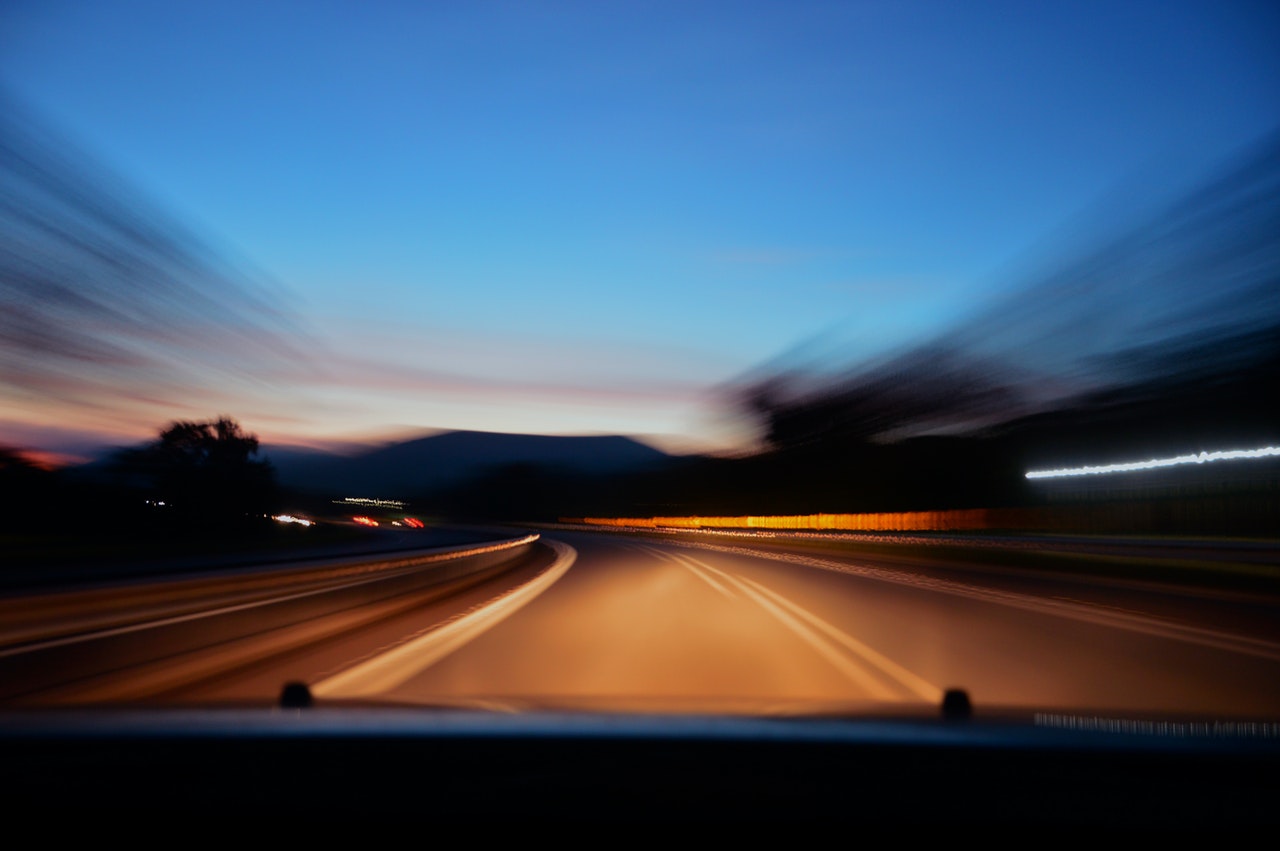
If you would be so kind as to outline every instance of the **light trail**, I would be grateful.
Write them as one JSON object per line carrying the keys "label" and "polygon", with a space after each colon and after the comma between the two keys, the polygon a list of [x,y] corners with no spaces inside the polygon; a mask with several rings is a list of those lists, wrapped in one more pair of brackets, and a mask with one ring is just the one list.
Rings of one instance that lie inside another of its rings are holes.
{"label": "light trail", "polygon": [[1280,456],[1280,447],[1263,447],[1258,449],[1244,450],[1228,450],[1182,455],[1169,458],[1132,462],[1037,471],[1030,471],[1025,474],[1026,479],[1037,479],[1106,474],[1163,468],[1191,464],[1201,464],[1225,460],[1244,460]]}
{"label": "light trail", "polygon": [[556,554],[556,561],[531,580],[494,598],[443,624],[436,624],[405,641],[390,647],[346,669],[312,684],[310,689],[318,697],[363,697],[376,695],[397,687],[487,631],[529,603],[562,577],[574,562],[578,554],[572,547],[556,541],[544,541]]}

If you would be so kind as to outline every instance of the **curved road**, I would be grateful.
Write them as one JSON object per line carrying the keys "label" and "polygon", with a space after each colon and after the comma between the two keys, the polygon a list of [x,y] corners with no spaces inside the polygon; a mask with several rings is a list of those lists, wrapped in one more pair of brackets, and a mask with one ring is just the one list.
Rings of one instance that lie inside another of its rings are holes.
{"label": "curved road", "polygon": [[[675,712],[934,712],[945,689],[964,687],[977,708],[1030,707],[1075,712],[1124,711],[1280,718],[1280,607],[1273,597],[1183,591],[1055,576],[882,564],[868,557],[752,549],[741,542],[710,543],[549,528],[536,551],[447,592],[414,587],[393,598],[365,599],[250,634],[242,628],[193,653],[219,656],[219,665],[201,663],[186,653],[115,669],[109,682],[163,684],[94,691],[71,683],[47,693],[62,703],[130,698],[180,703],[275,700],[286,681],[306,681],[321,702],[347,699],[430,705]],[[188,671],[186,676],[155,676],[165,669]]]}
{"label": "curved road", "polygon": [[1197,600],[1203,616],[1173,620],[1171,603],[1152,593],[1149,612],[1132,609],[1131,588],[1117,608],[1107,587],[1061,588],[1072,595],[1052,594],[1039,576],[1033,593],[1016,590],[1006,578],[997,584],[876,568],[865,561],[749,553],[739,546],[693,545],[627,536],[556,531],[547,533],[574,551],[573,565],[531,602],[440,659],[404,653],[394,674],[363,681],[357,670],[317,684],[322,695],[443,703],[480,698],[499,705],[674,711],[890,710],[937,705],[945,689],[963,686],[978,706],[1015,706],[1275,716],[1280,713],[1280,642],[1274,630],[1223,628],[1224,612],[1239,602]]}

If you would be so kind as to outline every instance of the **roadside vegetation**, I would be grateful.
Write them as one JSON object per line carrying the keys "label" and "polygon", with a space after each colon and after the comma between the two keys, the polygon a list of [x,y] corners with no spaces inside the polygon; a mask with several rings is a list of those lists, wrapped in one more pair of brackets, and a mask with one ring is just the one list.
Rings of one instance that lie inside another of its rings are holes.
{"label": "roadside vegetation", "polygon": [[258,440],[227,416],[205,422],[174,422],[159,432],[158,437],[146,446],[125,450],[97,464],[67,469],[47,469],[16,450],[0,448],[0,547],[4,554],[1,582],[47,568],[94,564],[108,569],[123,562],[173,561],[318,547],[368,536],[369,529],[325,523],[308,526],[274,520],[293,498],[279,488],[271,464],[258,458]]}

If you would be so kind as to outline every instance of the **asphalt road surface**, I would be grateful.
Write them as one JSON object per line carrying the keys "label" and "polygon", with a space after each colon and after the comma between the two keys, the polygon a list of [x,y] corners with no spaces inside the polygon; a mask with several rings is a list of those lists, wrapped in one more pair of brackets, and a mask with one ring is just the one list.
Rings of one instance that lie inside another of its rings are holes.
{"label": "asphalt road surface", "polygon": [[[748,538],[715,540],[545,529],[540,541],[445,563],[365,565],[361,574],[313,575],[306,582],[211,588],[128,586],[119,595],[164,600],[165,607],[135,615],[126,626],[84,621],[57,634],[9,634],[0,650],[0,682],[19,683],[0,697],[17,704],[131,702],[178,704],[275,701],[285,682],[306,682],[320,703],[352,700],[415,705],[685,713],[895,713],[936,707],[947,689],[964,688],[979,714],[986,708],[1029,707],[1052,711],[1166,713],[1275,719],[1280,712],[1280,598],[1262,591],[1215,590],[997,566],[847,554],[780,545],[758,550]],[[53,621],[53,597],[24,601],[32,624]],[[185,598],[181,612],[166,608]]]}

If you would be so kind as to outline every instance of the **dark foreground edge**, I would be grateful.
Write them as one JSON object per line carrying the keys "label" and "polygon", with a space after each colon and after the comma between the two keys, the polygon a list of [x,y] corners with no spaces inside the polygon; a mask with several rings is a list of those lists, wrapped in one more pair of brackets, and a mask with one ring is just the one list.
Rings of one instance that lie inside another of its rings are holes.
{"label": "dark foreground edge", "polygon": [[82,710],[0,713],[0,797],[12,823],[82,813],[234,820],[285,817],[314,825],[373,816],[441,821],[476,820],[750,823],[759,821],[838,822],[858,826],[1014,827],[1031,826],[1237,829],[1280,823],[1280,726],[1250,722],[1117,722],[1090,716],[1041,715],[1019,720],[964,718],[818,719],[478,712],[469,710],[344,707],[277,708],[268,709]]}

